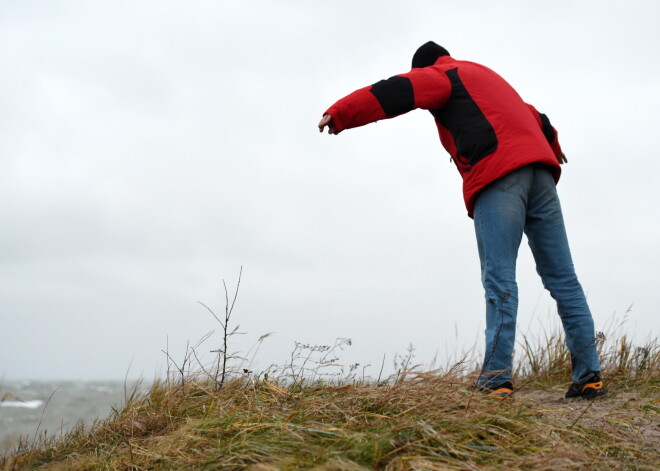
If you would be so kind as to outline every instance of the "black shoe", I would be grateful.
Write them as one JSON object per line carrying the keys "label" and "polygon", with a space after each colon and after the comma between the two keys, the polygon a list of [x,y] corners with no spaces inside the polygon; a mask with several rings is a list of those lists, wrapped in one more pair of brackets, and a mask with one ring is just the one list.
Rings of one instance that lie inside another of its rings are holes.
{"label": "black shoe", "polygon": [[565,395],[566,398],[571,398],[580,397],[584,399],[593,399],[607,395],[607,390],[604,389],[603,382],[599,375],[593,375],[591,378],[580,383],[573,383],[569,388]]}

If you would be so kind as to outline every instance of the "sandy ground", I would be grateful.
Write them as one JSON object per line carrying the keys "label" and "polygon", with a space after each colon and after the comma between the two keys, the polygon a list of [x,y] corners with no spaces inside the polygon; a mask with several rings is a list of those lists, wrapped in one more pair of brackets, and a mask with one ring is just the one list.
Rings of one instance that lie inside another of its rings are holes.
{"label": "sandy ground", "polygon": [[602,428],[606,432],[612,433],[626,440],[642,447],[657,451],[660,461],[660,399],[656,398],[646,397],[634,392],[611,392],[608,396],[592,401],[580,399],[567,399],[563,397],[564,391],[555,390],[549,391],[536,390],[532,391],[520,390],[514,396],[531,405],[529,412],[539,416],[549,416],[566,426],[577,426]]}

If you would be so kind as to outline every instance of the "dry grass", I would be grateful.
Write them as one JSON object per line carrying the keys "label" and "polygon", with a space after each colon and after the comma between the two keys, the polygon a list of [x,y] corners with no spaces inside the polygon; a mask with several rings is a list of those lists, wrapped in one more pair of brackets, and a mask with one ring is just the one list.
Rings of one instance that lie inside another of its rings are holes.
{"label": "dry grass", "polygon": [[656,340],[637,348],[624,336],[600,342],[601,355],[610,396],[595,402],[562,399],[569,381],[567,353],[560,335],[547,335],[542,342],[523,339],[523,355],[517,364],[516,383],[520,389],[509,400],[497,401],[466,390],[474,378],[461,362],[445,371],[403,371],[383,382],[362,382],[347,374],[334,382],[322,381],[305,369],[314,364],[321,369],[329,358],[327,350],[318,352],[320,357],[303,356],[304,364],[292,359],[291,365],[247,378],[230,377],[219,389],[217,380],[204,373],[189,375],[178,380],[156,383],[143,393],[134,390],[120,411],[89,429],[79,427],[62,438],[25,442],[13,453],[0,459],[3,469],[94,470],[247,469],[258,471],[282,469],[353,470],[373,469],[398,470],[486,470],[497,469],[562,470],[617,469],[646,470],[657,469],[660,462],[660,350]]}

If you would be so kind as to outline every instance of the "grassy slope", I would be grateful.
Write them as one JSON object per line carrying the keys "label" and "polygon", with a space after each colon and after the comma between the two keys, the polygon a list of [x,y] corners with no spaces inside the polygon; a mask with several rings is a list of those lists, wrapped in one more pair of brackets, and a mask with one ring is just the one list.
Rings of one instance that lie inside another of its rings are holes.
{"label": "grassy slope", "polygon": [[156,383],[145,394],[133,394],[120,411],[90,430],[79,428],[61,439],[24,444],[13,454],[0,458],[0,467],[5,469],[88,470],[251,469],[256,470],[293,469],[354,470],[361,469],[478,470],[505,469],[555,470],[658,469],[660,456],[660,350],[656,340],[641,348],[633,348],[625,337],[614,340],[607,349],[601,344],[601,356],[610,396],[594,402],[564,399],[569,359],[560,337],[552,336],[533,349],[525,338],[525,357],[519,364],[516,380],[519,390],[508,400],[494,400],[466,391],[471,376],[457,367],[447,372],[406,372],[381,385],[350,382],[332,385],[293,378],[265,379],[265,375],[227,381],[221,388],[205,375],[169,383]]}
{"label": "grassy slope", "polygon": [[641,385],[618,383],[611,397],[594,402],[562,399],[562,391],[521,390],[511,399],[497,401],[467,392],[450,378],[419,374],[405,381],[390,386],[359,385],[329,386],[320,385],[281,387],[264,380],[254,382],[232,381],[218,392],[196,382],[174,388],[156,384],[144,397],[135,398],[113,417],[98,425],[94,431],[77,430],[51,448],[25,450],[5,459],[5,469],[117,469],[309,469],[481,469],[656,469],[660,461],[658,420],[660,411],[660,382],[656,378]]}

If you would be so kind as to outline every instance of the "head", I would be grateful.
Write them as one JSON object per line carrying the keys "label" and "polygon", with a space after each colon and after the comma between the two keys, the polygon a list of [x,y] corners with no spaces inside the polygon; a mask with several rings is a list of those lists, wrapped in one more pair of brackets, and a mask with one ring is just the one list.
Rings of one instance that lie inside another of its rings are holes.
{"label": "head", "polygon": [[449,56],[450,54],[446,49],[432,41],[429,41],[417,49],[412,60],[412,68],[421,68],[433,65],[438,58],[442,56]]}

